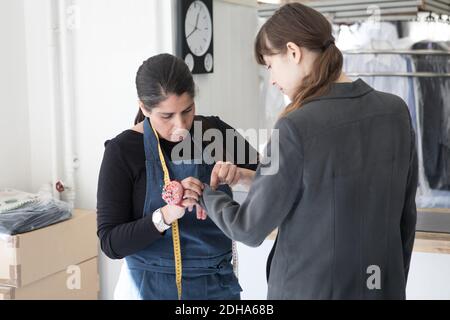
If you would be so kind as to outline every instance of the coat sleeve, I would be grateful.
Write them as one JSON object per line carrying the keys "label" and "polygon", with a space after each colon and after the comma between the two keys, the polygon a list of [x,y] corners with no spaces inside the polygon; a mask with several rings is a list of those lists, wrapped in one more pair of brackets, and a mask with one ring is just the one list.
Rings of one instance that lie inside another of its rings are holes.
{"label": "coat sleeve", "polygon": [[416,222],[417,216],[415,199],[418,181],[418,161],[415,143],[415,136],[413,130],[411,133],[411,148],[410,161],[407,182],[404,205],[401,220],[401,235],[403,247],[403,256],[405,276],[406,280],[407,280],[412,252],[414,243],[416,227]]}
{"label": "coat sleeve", "polygon": [[227,236],[250,246],[259,246],[269,234],[280,225],[300,200],[302,196],[303,186],[302,182],[303,168],[303,152],[300,137],[293,123],[287,118],[282,118],[277,123],[263,158],[255,174],[255,178],[245,201],[240,205],[223,192],[213,190],[206,185],[200,204],[206,209],[208,215]]}

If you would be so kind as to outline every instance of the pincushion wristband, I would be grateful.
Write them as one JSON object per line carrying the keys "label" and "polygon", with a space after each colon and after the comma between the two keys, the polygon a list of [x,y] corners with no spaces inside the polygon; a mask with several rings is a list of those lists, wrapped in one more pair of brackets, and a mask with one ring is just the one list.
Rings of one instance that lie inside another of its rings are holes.
{"label": "pincushion wristband", "polygon": [[174,205],[181,206],[181,201],[182,203],[184,193],[184,189],[180,182],[176,180],[171,180],[168,184],[164,185],[162,195],[162,199],[169,205]]}

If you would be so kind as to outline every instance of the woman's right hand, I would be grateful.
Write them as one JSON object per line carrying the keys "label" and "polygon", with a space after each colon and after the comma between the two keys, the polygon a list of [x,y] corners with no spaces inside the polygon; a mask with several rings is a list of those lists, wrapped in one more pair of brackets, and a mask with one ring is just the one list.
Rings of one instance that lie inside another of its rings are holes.
{"label": "woman's right hand", "polygon": [[196,208],[197,219],[202,220],[206,220],[207,214],[205,210],[201,206],[198,202],[203,192],[204,186],[202,182],[198,179],[193,177],[189,177],[181,181],[181,183],[184,189],[184,199],[188,200],[189,199],[194,200],[194,204],[191,203],[184,206],[191,212],[195,205]]}
{"label": "woman's right hand", "polygon": [[198,219],[205,220],[207,217],[206,212],[198,203],[199,199],[202,194],[204,188],[203,183],[199,180],[193,177],[189,177],[181,181],[184,191],[183,200],[180,205],[167,205],[162,208],[163,217],[166,224],[170,224],[174,222],[174,221],[183,217],[185,213],[185,209],[191,212],[195,206],[196,207],[197,217]]}
{"label": "woman's right hand", "polygon": [[173,223],[175,221],[183,217],[187,208],[190,212],[194,206],[198,206],[198,202],[194,200],[189,198],[183,200],[180,205],[165,205],[165,206],[161,208],[161,210],[163,217],[165,223],[169,225]]}

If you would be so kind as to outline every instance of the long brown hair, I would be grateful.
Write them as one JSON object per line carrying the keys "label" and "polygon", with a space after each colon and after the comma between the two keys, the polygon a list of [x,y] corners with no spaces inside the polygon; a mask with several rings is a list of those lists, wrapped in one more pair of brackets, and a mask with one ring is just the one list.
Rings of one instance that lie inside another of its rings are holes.
{"label": "long brown hair", "polygon": [[340,76],[342,68],[343,60],[342,54],[339,49],[335,46],[332,34],[332,28],[329,22],[322,14],[315,10],[299,3],[288,3],[277,10],[272,17],[268,19],[258,32],[255,42],[254,48],[257,61],[260,65],[265,65],[264,55],[268,56],[278,54],[285,54],[287,50],[286,44],[291,41],[300,47],[304,47],[310,50],[320,52],[319,56],[314,62],[312,72],[304,78],[298,89],[294,99],[283,111],[280,116],[282,117],[295,110],[300,108],[311,99],[326,94],[329,90],[331,86]]}

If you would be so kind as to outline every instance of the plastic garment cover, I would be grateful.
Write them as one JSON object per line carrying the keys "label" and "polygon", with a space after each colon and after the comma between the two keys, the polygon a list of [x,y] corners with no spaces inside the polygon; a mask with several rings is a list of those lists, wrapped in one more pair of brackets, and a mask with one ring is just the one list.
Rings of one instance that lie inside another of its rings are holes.
{"label": "plastic garment cover", "polygon": [[[450,77],[423,77],[419,78],[407,77],[392,77],[374,76],[361,78],[377,90],[394,94],[399,96],[407,103],[411,116],[413,126],[416,132],[416,139],[419,161],[419,186],[416,199],[417,207],[450,207]],[[427,72],[448,73],[450,69],[450,60],[448,56],[422,55],[415,56],[387,54],[374,55],[369,53],[359,55],[344,55],[344,71],[349,72]],[[440,44],[427,42],[414,44],[413,49],[443,49]],[[395,42],[382,42],[378,41],[376,49],[394,49]],[[368,49],[373,49],[373,40]]]}
{"label": "plastic garment cover", "polygon": [[50,193],[41,192],[37,194],[32,194],[10,189],[0,190],[0,234],[13,235],[27,232],[42,228],[50,225],[59,222],[69,219],[72,214],[72,208],[68,203],[54,199]]}
{"label": "plastic garment cover", "polygon": [[375,48],[379,43],[388,44],[389,48],[392,48],[393,46],[398,44],[398,34],[396,26],[392,23],[388,22],[382,22],[366,21],[362,23],[356,23],[352,25],[342,25],[333,27],[335,32],[336,44],[340,50],[348,50],[365,48],[366,49],[381,49],[379,48]]}
{"label": "plastic garment cover", "polygon": [[[372,54],[354,55],[344,55],[344,64],[343,68],[345,72],[356,73],[374,73],[393,72],[404,73],[408,72],[411,66],[411,62],[408,57],[391,54],[376,55]],[[394,94],[402,98],[408,106],[414,127],[415,127],[416,117],[413,87],[411,83],[412,80],[407,77],[379,76],[370,76],[368,77],[359,77],[376,90],[389,93]]]}
{"label": "plastic garment cover", "polygon": [[[419,89],[420,95],[418,112],[420,113],[420,119],[419,124],[422,130],[421,134],[424,170],[426,178],[431,189],[450,191],[450,78],[446,77],[424,77],[418,79]],[[450,73],[450,59],[444,55],[419,55],[414,57],[416,71],[421,72]],[[413,49],[441,49],[432,43],[422,42],[414,45]]]}

